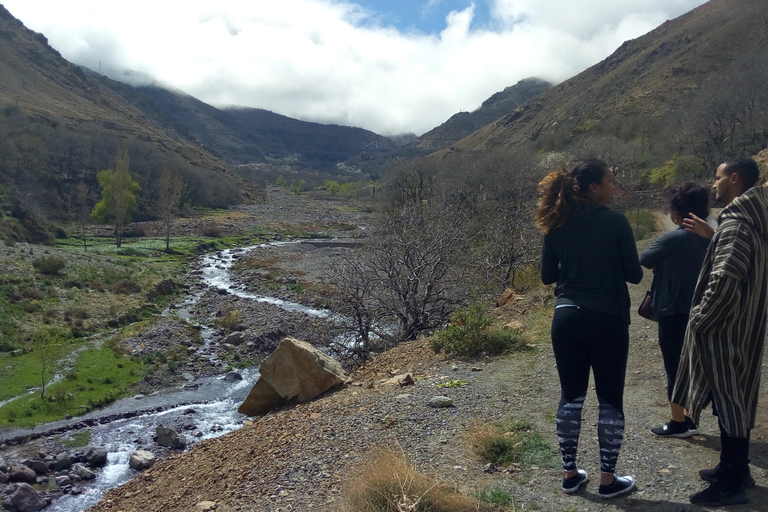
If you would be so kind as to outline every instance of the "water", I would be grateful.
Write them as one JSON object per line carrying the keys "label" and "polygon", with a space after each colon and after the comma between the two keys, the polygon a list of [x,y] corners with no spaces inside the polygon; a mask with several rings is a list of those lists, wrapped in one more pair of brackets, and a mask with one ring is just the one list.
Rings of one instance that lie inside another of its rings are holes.
{"label": "water", "polygon": [[[130,455],[141,446],[137,441],[142,440],[145,446],[150,443],[158,425],[195,424],[195,429],[181,432],[191,442],[193,432],[200,431],[202,435],[198,440],[217,437],[239,428],[247,417],[236,411],[260,375],[255,367],[240,372],[244,379],[233,383],[224,382],[223,376],[196,379],[197,389],[168,390],[139,398],[135,397],[122,399],[104,408],[68,421],[64,420],[29,429],[0,433],[0,440],[22,435],[37,433],[91,419],[163,407],[168,409],[158,412],[152,412],[91,427],[91,445],[104,446],[108,452],[108,464],[98,471],[96,479],[89,482],[77,482],[84,492],[79,495],[65,495],[53,502],[47,511],[56,512],[81,512],[98,502],[107,490],[126,483],[140,473],[128,467]],[[202,281],[211,288],[222,289],[241,298],[272,304],[290,312],[298,312],[319,318],[333,318],[331,311],[312,308],[273,297],[257,295],[240,288],[232,282],[231,271],[237,260],[258,247],[277,246],[292,242],[273,242],[239,249],[229,249],[201,257]],[[176,305],[163,311],[163,315],[174,314],[187,321],[193,320],[192,311],[204,294],[197,293],[188,296]],[[200,351],[215,359],[215,350],[208,350],[215,330],[211,325],[203,325],[201,331],[204,344]],[[194,409],[194,414],[185,414]]]}

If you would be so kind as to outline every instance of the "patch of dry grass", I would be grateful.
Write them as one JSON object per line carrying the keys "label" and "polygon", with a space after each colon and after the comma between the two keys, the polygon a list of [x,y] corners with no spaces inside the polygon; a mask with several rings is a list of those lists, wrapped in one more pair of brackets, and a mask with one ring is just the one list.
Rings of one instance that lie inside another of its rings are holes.
{"label": "patch of dry grass", "polygon": [[479,503],[474,499],[459,492],[452,486],[446,485],[418,472],[412,467],[401,453],[387,448],[380,447],[373,450],[367,460],[355,473],[360,477],[351,479],[345,491],[347,512],[471,512],[495,510]]}

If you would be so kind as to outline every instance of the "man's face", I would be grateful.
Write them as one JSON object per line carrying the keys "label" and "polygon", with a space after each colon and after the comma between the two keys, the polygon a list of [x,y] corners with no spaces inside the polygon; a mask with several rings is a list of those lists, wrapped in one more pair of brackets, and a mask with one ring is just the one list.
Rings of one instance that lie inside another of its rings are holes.
{"label": "man's face", "polygon": [[733,173],[728,174],[725,170],[726,164],[722,164],[717,168],[713,189],[716,196],[716,200],[727,204],[731,202],[734,197],[735,184],[733,182]]}

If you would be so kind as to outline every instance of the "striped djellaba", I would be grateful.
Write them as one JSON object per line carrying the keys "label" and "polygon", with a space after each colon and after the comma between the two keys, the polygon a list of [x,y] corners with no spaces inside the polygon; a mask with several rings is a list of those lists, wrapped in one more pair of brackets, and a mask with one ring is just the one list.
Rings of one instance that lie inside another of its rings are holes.
{"label": "striped djellaba", "polygon": [[720,423],[730,437],[746,438],[755,421],[766,329],[767,303],[766,281],[768,266],[768,188],[753,187],[730,203],[719,216],[717,229],[708,249],[694,294],[691,312],[672,401],[686,407],[693,420],[698,423],[701,411],[706,405],[711,390]]}

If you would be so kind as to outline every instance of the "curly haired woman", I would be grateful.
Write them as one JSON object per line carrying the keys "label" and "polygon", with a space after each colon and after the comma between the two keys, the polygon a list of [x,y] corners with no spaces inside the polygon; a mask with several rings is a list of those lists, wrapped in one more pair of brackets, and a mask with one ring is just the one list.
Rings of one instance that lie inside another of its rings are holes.
{"label": "curly haired woman", "polygon": [[562,490],[572,494],[589,481],[587,472],[577,468],[576,458],[583,406],[588,389],[590,369],[593,373],[599,406],[598,435],[600,449],[601,473],[598,495],[605,499],[629,493],[635,486],[634,477],[614,475],[624,435],[623,399],[629,340],[630,298],[626,282],[639,283],[643,276],[631,227],[624,215],[608,207],[613,201],[613,177],[606,163],[590,159],[570,169],[550,173],[539,185],[540,197],[536,216],[538,226],[545,233],[541,258],[541,279],[544,284],[556,283],[556,303],[551,329],[551,338],[561,386],[561,399],[557,413],[557,430],[564,470]]}

